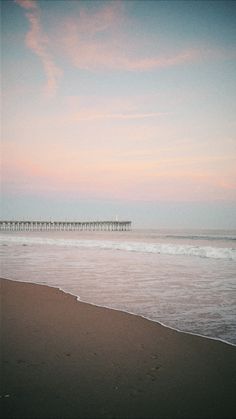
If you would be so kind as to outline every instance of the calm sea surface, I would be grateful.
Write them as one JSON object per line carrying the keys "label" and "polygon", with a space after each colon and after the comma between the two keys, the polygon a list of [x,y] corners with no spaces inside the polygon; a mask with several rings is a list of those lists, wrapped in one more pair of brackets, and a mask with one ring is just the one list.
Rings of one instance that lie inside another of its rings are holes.
{"label": "calm sea surface", "polygon": [[47,285],[60,288],[79,297],[83,301],[137,314],[180,330],[220,339],[236,345],[236,231],[184,231],[137,230],[129,232],[3,232],[0,237],[1,265],[1,276],[10,279]]}

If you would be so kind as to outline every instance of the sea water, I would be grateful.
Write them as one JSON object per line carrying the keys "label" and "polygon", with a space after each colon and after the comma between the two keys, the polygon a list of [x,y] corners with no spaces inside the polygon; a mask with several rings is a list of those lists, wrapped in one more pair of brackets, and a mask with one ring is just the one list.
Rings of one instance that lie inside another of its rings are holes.
{"label": "sea water", "polygon": [[0,235],[1,265],[1,276],[8,279],[44,284],[59,288],[76,296],[83,301],[140,315],[178,330],[198,334],[236,344],[236,231],[187,231],[136,230],[127,232],[5,232]]}

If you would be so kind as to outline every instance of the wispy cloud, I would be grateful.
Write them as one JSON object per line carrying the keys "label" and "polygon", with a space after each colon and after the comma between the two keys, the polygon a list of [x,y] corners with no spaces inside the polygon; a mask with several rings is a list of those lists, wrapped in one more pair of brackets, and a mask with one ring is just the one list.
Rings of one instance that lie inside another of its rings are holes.
{"label": "wispy cloud", "polygon": [[88,121],[100,121],[102,122],[108,120],[115,121],[135,120],[155,118],[159,118],[170,114],[166,107],[162,111],[162,106],[153,99],[144,95],[137,95],[131,98],[130,96],[124,95],[113,97],[99,97],[92,95],[85,96],[73,96],[67,97],[65,104],[64,115],[63,120],[70,123]]}
{"label": "wispy cloud", "polygon": [[67,37],[66,45],[67,47],[67,52],[74,66],[80,69],[89,70],[107,70],[130,71],[147,71],[181,65],[187,63],[195,62],[199,56],[199,51],[195,50],[190,50],[182,51],[176,54],[171,54],[148,58],[130,57],[129,52],[122,51],[122,49],[114,48],[111,42],[104,45],[100,44],[95,41],[93,42],[89,41],[85,43],[80,41],[78,37],[78,42],[73,41]]}
{"label": "wispy cloud", "polygon": [[135,23],[125,14],[124,5],[119,2],[112,2],[105,5],[97,11],[90,11],[84,7],[81,8],[77,17],[67,17],[61,28],[60,46],[64,46],[64,52],[69,58],[72,64],[79,69],[92,70],[144,71],[180,65],[186,63],[193,62],[199,58],[200,52],[198,49],[188,48],[175,52],[171,51],[165,53],[155,52],[155,47],[151,55],[145,53],[147,45],[141,35],[137,36],[129,33],[129,27]]}
{"label": "wispy cloud", "polygon": [[40,59],[43,66],[47,81],[45,88],[45,91],[48,96],[52,96],[56,91],[58,87],[58,82],[62,72],[55,63],[51,54],[48,49],[48,44],[49,42],[47,36],[43,32],[40,19],[40,10],[37,2],[33,0],[16,0],[16,3],[26,10],[26,16],[30,24],[30,28],[26,36],[25,40],[27,47],[33,51]]}
{"label": "wispy cloud", "polygon": [[35,0],[15,0],[15,2],[25,9],[30,10],[37,10],[38,8],[38,6]]}
{"label": "wispy cloud", "polygon": [[30,25],[30,29],[26,36],[26,44],[41,60],[47,79],[46,92],[52,95],[57,89],[61,71],[55,63],[49,47],[53,46],[53,51],[59,55],[63,62],[65,58],[75,67],[81,70],[98,71],[117,71],[142,72],[194,63],[209,58],[222,58],[227,52],[222,50],[216,51],[209,48],[197,46],[186,46],[176,50],[166,46],[157,38],[143,35],[141,30],[136,30],[139,23],[127,13],[125,2],[114,1],[101,4],[91,9],[85,2],[78,2],[79,6],[74,16],[69,14],[58,23],[51,28],[50,37],[47,37],[43,31],[40,19],[40,11],[38,3],[34,0],[15,0],[25,11]]}
{"label": "wispy cloud", "polygon": [[74,115],[70,118],[74,121],[82,121],[99,120],[110,119],[114,120],[116,119],[120,120],[137,119],[142,119],[147,118],[158,117],[168,114],[164,112],[163,112],[135,113],[98,113],[84,112],[80,112]]}
{"label": "wispy cloud", "polygon": [[139,59],[132,61],[128,62],[128,70],[141,70],[139,71],[151,70],[159,68],[163,68],[175,66],[196,61],[201,53],[196,49],[187,49],[189,50],[182,51],[178,53],[166,55],[162,55],[158,57]]}

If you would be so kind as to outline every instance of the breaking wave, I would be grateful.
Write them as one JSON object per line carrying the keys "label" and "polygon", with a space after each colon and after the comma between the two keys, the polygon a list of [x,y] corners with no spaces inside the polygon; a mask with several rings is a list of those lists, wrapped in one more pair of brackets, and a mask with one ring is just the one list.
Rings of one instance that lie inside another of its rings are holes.
{"label": "breaking wave", "polygon": [[200,240],[208,240],[215,241],[213,240],[220,241],[236,241],[236,235],[230,235],[232,236],[226,235],[184,235],[168,234],[170,235],[165,235],[166,238],[177,239],[181,239]]}
{"label": "breaking wave", "polygon": [[4,236],[0,237],[0,241],[3,245],[7,243],[13,243],[23,245],[30,244],[62,246],[67,246],[87,248],[94,248],[110,250],[115,250],[132,252],[149,253],[158,254],[191,256],[205,258],[219,259],[232,260],[236,261],[236,248],[223,248],[208,246],[197,246],[185,244],[161,243],[130,242],[119,242],[103,240],[94,240],[60,239],[55,239],[35,237],[30,237]]}

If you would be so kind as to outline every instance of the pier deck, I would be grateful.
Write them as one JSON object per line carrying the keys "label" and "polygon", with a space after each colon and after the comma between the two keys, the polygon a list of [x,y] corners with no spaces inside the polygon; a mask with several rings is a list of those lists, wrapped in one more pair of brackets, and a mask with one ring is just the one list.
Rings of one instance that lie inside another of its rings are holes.
{"label": "pier deck", "polygon": [[90,221],[86,222],[68,221],[28,221],[4,220],[0,222],[0,231],[131,231],[131,221]]}

